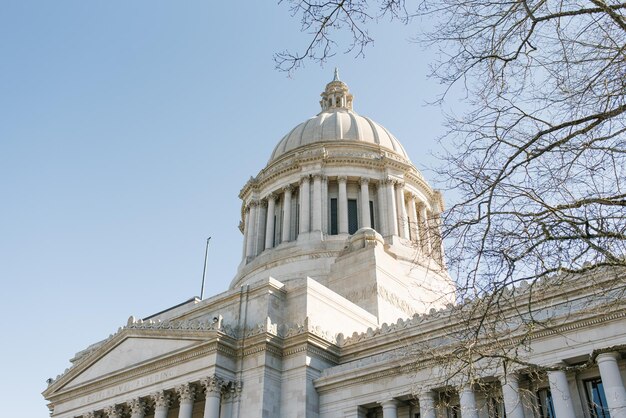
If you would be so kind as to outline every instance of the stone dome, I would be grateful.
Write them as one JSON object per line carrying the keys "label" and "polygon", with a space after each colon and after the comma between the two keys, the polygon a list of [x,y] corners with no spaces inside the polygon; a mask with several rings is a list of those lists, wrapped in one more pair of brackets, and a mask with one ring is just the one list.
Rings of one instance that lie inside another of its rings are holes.
{"label": "stone dome", "polygon": [[352,110],[353,97],[349,92],[347,85],[340,80],[336,71],[335,77],[326,87],[325,91],[321,94],[322,98],[320,102],[322,110],[319,114],[298,125],[282,138],[273,151],[269,161],[271,163],[290,151],[305,145],[322,142],[347,141],[360,141],[380,146],[390,151],[397,153],[408,161],[410,160],[402,145],[387,129],[367,117],[361,116]]}

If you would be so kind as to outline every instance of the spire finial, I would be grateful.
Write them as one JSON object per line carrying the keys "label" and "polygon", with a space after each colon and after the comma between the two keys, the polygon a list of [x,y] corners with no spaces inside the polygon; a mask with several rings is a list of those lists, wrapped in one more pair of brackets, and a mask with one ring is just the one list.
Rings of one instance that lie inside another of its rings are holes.
{"label": "spire finial", "polygon": [[328,111],[344,109],[345,110],[352,110],[352,105],[353,97],[350,93],[347,85],[339,79],[339,73],[338,68],[335,67],[333,80],[326,85],[325,91],[321,94],[322,98],[320,102],[323,111]]}

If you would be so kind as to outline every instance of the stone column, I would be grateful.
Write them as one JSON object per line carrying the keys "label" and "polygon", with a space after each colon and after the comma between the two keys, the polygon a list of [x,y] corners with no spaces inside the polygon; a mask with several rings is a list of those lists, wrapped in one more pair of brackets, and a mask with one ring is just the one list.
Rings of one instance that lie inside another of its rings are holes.
{"label": "stone column", "polygon": [[347,177],[341,175],[338,179],[338,203],[337,201],[338,209],[338,234],[348,234],[348,213],[347,190]]}
{"label": "stone column", "polygon": [[233,410],[233,405],[235,388],[234,387],[234,382],[230,382],[224,386],[222,397],[222,401],[220,414],[220,418],[232,418]]}
{"label": "stone column", "polygon": [[519,391],[518,377],[517,374],[511,373],[501,378],[502,392],[506,416],[508,418],[524,418],[523,407]]}
{"label": "stone column", "polygon": [[223,382],[218,376],[212,376],[202,380],[201,383],[205,389],[205,406],[203,418],[219,418],[220,410],[221,393]]}
{"label": "stone column", "polygon": [[105,407],[104,412],[107,418],[121,418],[122,416],[122,411],[120,407],[116,405],[112,405],[114,406]]}
{"label": "stone column", "polygon": [[246,259],[247,255],[248,237],[249,233],[250,213],[250,208],[247,204],[244,210],[244,223],[243,242],[242,259]]}
{"label": "stone column", "polygon": [[142,400],[138,398],[135,398],[128,403],[130,410],[131,414],[131,418],[144,418],[145,416],[146,411],[147,407],[146,403]]}
{"label": "stone column", "polygon": [[367,227],[371,228],[372,226],[370,220],[369,193],[369,179],[365,178],[360,178],[361,194],[361,227]]}
{"label": "stone column", "polygon": [[383,413],[383,418],[397,418],[397,411],[398,401],[394,399],[391,399],[386,401],[380,402],[381,407],[382,405]]}
{"label": "stone column", "polygon": [[548,377],[555,413],[558,418],[565,417],[574,417],[576,416],[572,400],[565,371],[559,370],[548,372]]}
{"label": "stone column", "polygon": [[257,237],[255,244],[255,248],[254,255],[256,256],[260,254],[264,249],[265,239],[265,223],[267,216],[267,201],[263,200],[259,200],[257,203],[256,226],[255,229]]}
{"label": "stone column", "polygon": [[406,207],[404,199],[404,185],[401,181],[396,184],[396,203],[399,233],[402,238],[409,239],[409,231],[408,227]]}
{"label": "stone column", "polygon": [[394,183],[396,183],[390,179],[386,181],[387,195],[387,205],[386,209],[388,214],[388,231],[389,235],[398,235],[398,225],[396,213],[396,203]]}
{"label": "stone column", "polygon": [[249,224],[247,230],[247,238],[246,257],[248,260],[254,257],[256,249],[254,244],[257,238],[256,230],[257,206],[257,202],[253,200],[249,202],[249,206],[250,212],[248,218]]}
{"label": "stone column", "polygon": [[243,385],[241,381],[236,381],[231,383],[231,408],[233,412],[233,418],[235,418],[236,411],[239,411],[239,404],[241,401],[241,396]]}
{"label": "stone column", "polygon": [[323,234],[328,234],[328,205],[329,201],[328,196],[328,177],[324,175],[322,178],[322,230]]}
{"label": "stone column", "polygon": [[195,393],[193,389],[190,384],[186,383],[175,388],[179,398],[179,418],[192,418],[193,412],[193,406],[195,398]]}
{"label": "stone column", "polygon": [[463,418],[478,418],[478,412],[476,407],[475,398],[474,392],[471,384],[467,384],[459,389],[459,393],[461,416]]}
{"label": "stone column", "polygon": [[309,176],[303,176],[301,179],[299,192],[300,198],[299,221],[299,234],[309,233],[310,229],[310,183]]}
{"label": "stone column", "polygon": [[420,240],[419,239],[418,217],[417,212],[417,207],[416,202],[417,196],[414,194],[410,194],[409,199],[409,207],[410,229],[410,234],[411,240],[415,242],[419,245]]}
{"label": "stone column", "polygon": [[171,402],[169,394],[168,394],[163,391],[159,391],[151,395],[155,405],[155,411],[154,418],[167,418],[170,405]]}
{"label": "stone column", "polygon": [[388,235],[387,220],[388,216],[385,198],[385,189],[383,181],[379,181],[377,185],[377,196],[378,210],[377,231],[383,236]]}
{"label": "stone column", "polygon": [[436,410],[434,394],[431,390],[420,393],[419,398],[420,418],[436,418]]}
{"label": "stone column", "polygon": [[274,244],[275,209],[275,202],[276,196],[271,192],[267,197],[267,216],[265,238],[265,249],[273,248]]}
{"label": "stone column", "polygon": [[428,217],[426,205],[423,203],[419,203],[419,221],[420,239],[421,245],[423,252],[429,256],[431,255],[430,238],[430,230],[428,224]]}
{"label": "stone column", "polygon": [[600,373],[608,407],[611,418],[626,418],[626,390],[623,383],[617,361],[620,357],[619,353],[615,352],[599,354],[596,358]]}
{"label": "stone column", "polygon": [[321,182],[322,178],[321,174],[313,174],[313,200],[311,205],[312,213],[312,222],[311,231],[322,231],[322,189]]}
{"label": "stone column", "polygon": [[290,241],[291,221],[292,192],[293,188],[290,184],[284,188],[283,207],[283,212],[282,235],[282,242],[286,242]]}

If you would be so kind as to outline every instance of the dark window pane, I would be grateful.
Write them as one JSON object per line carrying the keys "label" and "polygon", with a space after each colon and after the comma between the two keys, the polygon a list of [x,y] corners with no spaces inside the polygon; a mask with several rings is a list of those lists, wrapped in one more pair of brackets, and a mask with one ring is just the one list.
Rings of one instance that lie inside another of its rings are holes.
{"label": "dark window pane", "polygon": [[374,221],[374,206],[373,201],[369,201],[370,220],[370,224],[372,229],[376,229]]}
{"label": "dark window pane", "polygon": [[338,233],[338,222],[337,213],[338,215],[337,208],[337,199],[335,198],[331,198],[330,201],[330,234],[333,235],[337,235]]}
{"label": "dark window pane", "polygon": [[602,382],[600,378],[585,381],[585,385],[589,407],[589,411],[592,417],[597,418],[610,418],[610,414],[609,414],[605,395]]}
{"label": "dark window pane", "polygon": [[549,389],[542,389],[537,392],[537,397],[539,413],[541,418],[556,418],[553,405],[552,397],[551,393]]}
{"label": "dark window pane", "polygon": [[357,201],[349,198],[348,203],[348,230],[349,234],[354,234],[358,229],[358,224],[357,205]]}

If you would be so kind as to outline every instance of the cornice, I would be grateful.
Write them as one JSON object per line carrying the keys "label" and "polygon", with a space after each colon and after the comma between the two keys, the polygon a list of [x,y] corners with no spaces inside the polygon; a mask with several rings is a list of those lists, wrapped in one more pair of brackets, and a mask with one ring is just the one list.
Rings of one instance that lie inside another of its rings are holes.
{"label": "cornice", "polygon": [[[344,385],[348,382],[361,383],[376,380],[382,377],[402,373],[408,373],[420,369],[428,368],[440,362],[434,358],[424,358],[417,360],[402,354],[397,351],[411,344],[411,340],[417,339],[422,343],[421,335],[404,336],[399,346],[397,339],[395,347],[380,351],[376,354],[369,353],[364,357],[380,356],[380,361],[361,367],[348,368],[318,378],[315,382],[316,389],[326,391],[331,390],[337,385]],[[552,327],[551,329],[534,332],[525,338],[536,340],[570,331],[591,327],[603,323],[626,318],[626,308],[608,315],[604,314],[598,314],[591,317]],[[521,342],[521,337],[513,338],[498,342],[504,347],[511,347],[518,346]],[[441,347],[439,354],[441,356],[445,354],[445,350],[450,351],[456,345],[451,345],[447,347]],[[475,350],[479,352],[481,347],[486,347],[490,345],[490,341],[486,341]],[[358,360],[358,358],[344,364],[346,365]],[[389,365],[395,360],[396,364]],[[332,372],[332,368],[327,371]]]}
{"label": "cornice", "polygon": [[[167,354],[164,358],[159,358],[129,369],[115,372],[108,376],[98,378],[75,387],[55,390],[51,386],[43,393],[45,397],[50,399],[53,403],[67,399],[76,397],[113,386],[157,372],[211,353],[220,352],[227,354],[232,354],[236,353],[233,347],[228,347],[220,348],[222,341],[214,340],[203,344],[199,346],[187,347],[182,351]],[[70,379],[74,376],[67,376]]]}
{"label": "cornice", "polygon": [[229,337],[228,334],[232,334],[231,338],[236,337],[233,330],[228,327],[218,328],[218,324],[206,321],[136,321],[131,317],[127,325],[121,328],[115,333],[81,357],[69,368],[52,382],[44,392],[44,395],[59,390],[70,381],[88,368],[125,340],[129,338],[153,338],[176,339],[188,339],[201,341],[212,340],[218,341],[222,338]]}

